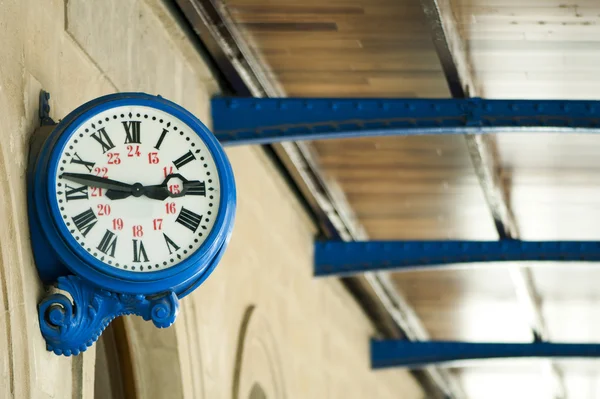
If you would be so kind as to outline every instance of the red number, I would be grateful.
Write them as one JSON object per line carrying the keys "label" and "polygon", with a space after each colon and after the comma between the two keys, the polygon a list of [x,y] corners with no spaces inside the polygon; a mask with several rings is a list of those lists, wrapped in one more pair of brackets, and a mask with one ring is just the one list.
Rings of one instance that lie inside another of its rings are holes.
{"label": "red number", "polygon": [[94,197],[100,197],[103,195],[102,188],[95,187],[91,187],[91,196]]}
{"label": "red number", "polygon": [[156,152],[151,152],[149,153],[148,154],[148,160],[149,164],[157,164],[161,161],[159,161],[158,153]]}
{"label": "red number", "polygon": [[163,171],[164,175],[165,178],[171,174],[173,174],[173,168],[172,166],[170,167],[163,167]]}
{"label": "red number", "polygon": [[169,191],[174,194],[179,194],[181,192],[180,189],[179,185],[169,185]]}
{"label": "red number", "polygon": [[138,145],[134,146],[130,145],[127,146],[128,153],[128,157],[139,157],[141,154],[140,149],[139,151],[140,146]]}
{"label": "red number", "polygon": [[108,168],[106,167],[95,167],[94,169],[94,173],[98,176],[102,177],[103,178],[107,178]]}
{"label": "red number", "polygon": [[140,225],[136,225],[132,227],[133,232],[133,236],[136,237],[142,237],[143,235],[143,227]]}
{"label": "red number", "polygon": [[169,203],[165,203],[166,209],[167,214],[174,214],[176,211],[176,204],[173,202]]}
{"label": "red number", "polygon": [[101,216],[109,216],[111,212],[111,208],[110,205],[106,205],[101,204],[97,205],[98,209],[98,215]]}
{"label": "red number", "polygon": [[124,226],[123,220],[120,218],[116,218],[115,220],[114,218],[112,222],[113,226],[113,230],[122,230]]}
{"label": "red number", "polygon": [[162,230],[162,225],[163,219],[154,219],[153,222],[153,226],[154,230]]}
{"label": "red number", "polygon": [[120,153],[108,153],[107,155],[109,159],[108,162],[108,164],[117,164],[117,165],[121,163],[120,156],[119,158]]}

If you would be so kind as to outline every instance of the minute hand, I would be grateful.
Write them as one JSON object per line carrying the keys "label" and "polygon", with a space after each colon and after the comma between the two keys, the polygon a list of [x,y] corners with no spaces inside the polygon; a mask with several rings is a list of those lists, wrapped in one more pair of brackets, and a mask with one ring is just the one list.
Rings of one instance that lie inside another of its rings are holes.
{"label": "minute hand", "polygon": [[114,180],[109,179],[98,176],[85,174],[75,173],[71,173],[65,172],[60,176],[77,183],[88,186],[101,188],[124,192],[133,192],[133,185]]}

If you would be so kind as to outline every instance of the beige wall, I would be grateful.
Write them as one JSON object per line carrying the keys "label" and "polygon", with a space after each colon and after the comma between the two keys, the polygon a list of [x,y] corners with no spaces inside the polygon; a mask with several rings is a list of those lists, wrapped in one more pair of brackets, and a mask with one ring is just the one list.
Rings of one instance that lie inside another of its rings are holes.
{"label": "beige wall", "polygon": [[[137,318],[129,317],[125,322],[131,342],[139,397],[248,398],[257,380],[268,398],[421,398],[422,392],[410,374],[398,370],[373,372],[369,371],[368,340],[374,329],[338,281],[311,278],[311,245],[315,229],[284,182],[259,148],[228,149],[239,191],[239,209],[232,241],[223,261],[205,284],[183,301],[181,314],[172,329],[158,330]],[[0,3],[0,247],[2,263],[0,269],[0,398],[43,398],[92,397],[94,349],[74,359],[48,354],[38,328],[36,306],[44,291],[38,281],[29,248],[24,183],[27,140],[36,122],[37,96],[41,87],[51,93],[52,116],[57,120],[86,100],[114,91],[142,91],[162,95],[191,110],[204,121],[209,121],[208,100],[218,89],[203,61],[160,0],[5,0]]]}

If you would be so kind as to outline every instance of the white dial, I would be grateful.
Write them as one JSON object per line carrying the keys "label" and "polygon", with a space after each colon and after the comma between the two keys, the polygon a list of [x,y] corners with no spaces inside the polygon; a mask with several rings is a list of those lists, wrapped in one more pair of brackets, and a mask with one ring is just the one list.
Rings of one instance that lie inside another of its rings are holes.
{"label": "white dial", "polygon": [[72,134],[60,157],[55,181],[58,205],[63,222],[81,247],[106,265],[133,272],[152,272],[172,267],[188,257],[203,244],[213,227],[219,208],[220,193],[219,178],[215,161],[202,139],[186,124],[172,115],[154,108],[142,106],[121,106],[101,112],[83,124]]}

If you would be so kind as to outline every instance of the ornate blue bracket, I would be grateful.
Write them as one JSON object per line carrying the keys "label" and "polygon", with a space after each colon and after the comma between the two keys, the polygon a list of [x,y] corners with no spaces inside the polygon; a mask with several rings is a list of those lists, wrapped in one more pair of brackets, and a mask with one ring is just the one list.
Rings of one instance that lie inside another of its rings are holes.
{"label": "ornate blue bracket", "polygon": [[523,343],[477,343],[446,341],[432,341],[416,342],[399,339],[401,340],[371,340],[371,362],[372,368],[377,369],[393,367],[418,368],[460,361],[506,358],[596,358],[600,356],[600,343],[553,343],[545,342]]}
{"label": "ornate blue bracket", "polygon": [[512,240],[497,241],[368,241],[364,242],[320,241],[315,242],[314,263],[314,272],[316,276],[340,276],[387,270],[397,272],[427,268],[454,267],[458,264],[514,261],[600,261],[600,242],[557,241],[539,242]]}
{"label": "ornate blue bracket", "polygon": [[317,98],[213,98],[211,103],[215,134],[223,145],[262,144],[285,141],[313,140],[386,135],[461,134],[469,133],[478,134],[505,132],[568,132],[600,133],[600,101],[534,100],[492,100],[476,98],[464,99],[411,99]]}
{"label": "ornate blue bracket", "polygon": [[123,315],[133,314],[141,316],[146,321],[151,320],[158,328],[166,328],[173,324],[177,315],[179,306],[176,294],[170,291],[160,295],[150,296],[113,293],[88,284],[78,277],[71,275],[58,278],[57,288],[69,294],[72,299],[62,293],[55,293],[45,298],[39,305],[39,317],[40,327],[47,344],[47,349],[59,355],[76,355],[84,351],[96,341],[102,332],[114,318]]}

